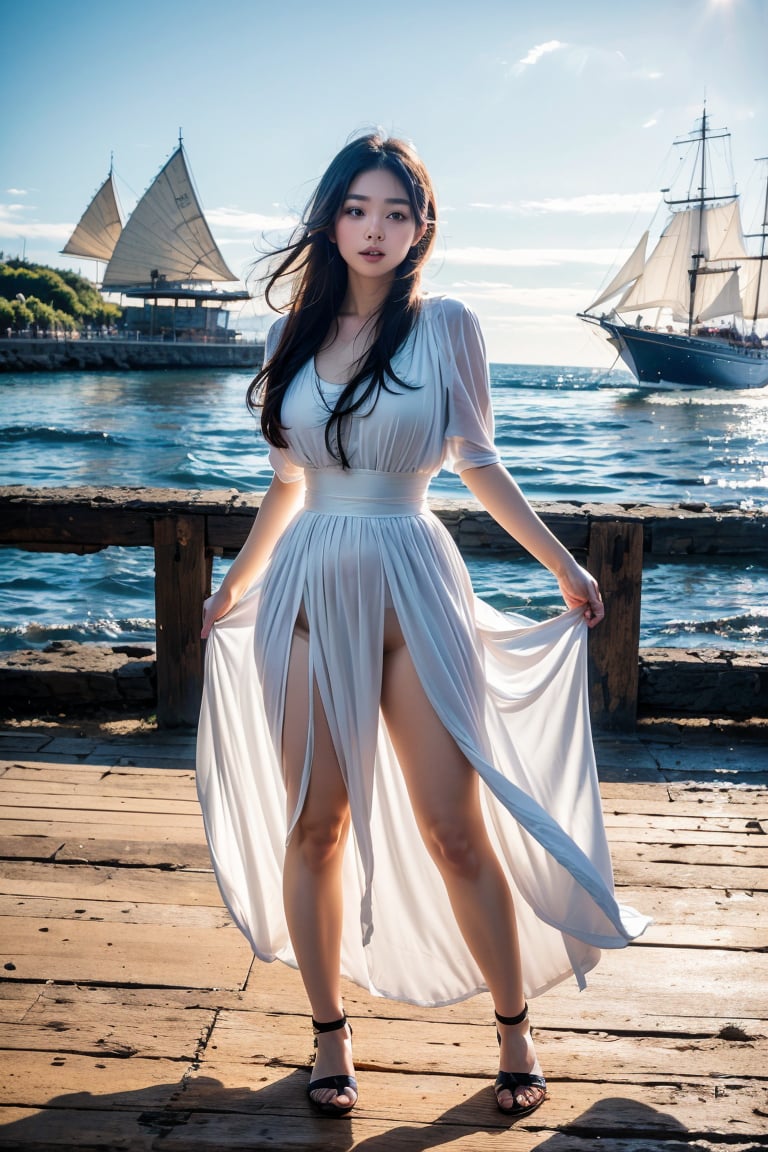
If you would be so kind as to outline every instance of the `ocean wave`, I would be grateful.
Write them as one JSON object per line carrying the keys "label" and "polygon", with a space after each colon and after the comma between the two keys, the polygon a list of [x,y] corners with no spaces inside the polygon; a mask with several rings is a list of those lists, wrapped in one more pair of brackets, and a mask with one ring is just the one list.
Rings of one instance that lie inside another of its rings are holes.
{"label": "ocean wave", "polygon": [[659,631],[662,636],[675,637],[707,636],[716,637],[725,641],[737,641],[742,645],[759,647],[768,641],[768,614],[757,611],[709,619],[695,620],[691,619],[669,620]]}
{"label": "ocean wave", "polygon": [[66,444],[70,445],[83,444],[103,444],[109,446],[127,446],[131,441],[115,436],[111,433],[94,429],[73,430],[54,426],[18,425],[0,428],[0,445],[33,444]]}
{"label": "ocean wave", "polygon": [[60,624],[30,621],[15,626],[0,626],[0,651],[9,652],[25,649],[42,649],[54,641],[71,641],[81,643],[100,643],[105,644],[138,642],[155,643],[155,620],[147,618],[130,618],[116,619],[104,618]]}

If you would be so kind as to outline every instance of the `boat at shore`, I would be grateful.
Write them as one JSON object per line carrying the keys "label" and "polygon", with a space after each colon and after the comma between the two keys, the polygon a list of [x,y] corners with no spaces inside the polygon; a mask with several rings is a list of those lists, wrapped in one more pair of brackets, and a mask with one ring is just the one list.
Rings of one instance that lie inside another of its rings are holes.
{"label": "boat at shore", "polygon": [[[598,297],[578,318],[599,327],[641,385],[741,389],[768,386],[768,339],[757,332],[757,321],[768,317],[768,178],[759,231],[745,238],[737,193],[712,193],[707,186],[710,170],[708,151],[712,140],[728,139],[728,132],[712,132],[705,108],[695,131],[675,143],[693,148],[694,193],[678,199],[663,199],[671,214],[652,252],[646,257],[649,232],[645,231],[629,258]],[[750,254],[747,250],[746,238],[758,242],[758,252]],[[622,293],[609,312],[596,311]]]}
{"label": "boat at shore", "polygon": [[[185,364],[190,342],[233,344],[238,334],[228,327],[228,305],[247,302],[250,298],[226,263],[210,231],[194,184],[180,135],[178,145],[124,223],[115,186],[112,165],[105,181],[94,195],[62,252],[107,263],[98,285],[104,296],[117,296],[124,311],[120,335],[134,340],[161,341],[172,344],[183,339],[187,349],[179,362]],[[223,290],[218,284],[233,285]]]}

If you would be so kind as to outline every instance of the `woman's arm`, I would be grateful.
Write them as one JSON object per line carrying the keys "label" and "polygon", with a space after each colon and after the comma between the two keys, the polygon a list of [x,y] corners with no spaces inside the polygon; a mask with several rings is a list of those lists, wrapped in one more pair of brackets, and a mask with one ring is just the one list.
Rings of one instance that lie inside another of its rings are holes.
{"label": "woman's arm", "polygon": [[206,639],[214,622],[232,609],[265,566],[278,539],[288,523],[303,501],[304,481],[283,482],[276,475],[262,500],[259,511],[247,539],[216,592],[204,602],[202,638]]}
{"label": "woman's arm", "polygon": [[503,465],[496,463],[484,467],[466,468],[461,472],[462,480],[494,519],[528,551],[556,576],[567,607],[585,606],[584,617],[589,627],[593,627],[603,619],[604,608],[596,580],[578,564],[537,515]]}

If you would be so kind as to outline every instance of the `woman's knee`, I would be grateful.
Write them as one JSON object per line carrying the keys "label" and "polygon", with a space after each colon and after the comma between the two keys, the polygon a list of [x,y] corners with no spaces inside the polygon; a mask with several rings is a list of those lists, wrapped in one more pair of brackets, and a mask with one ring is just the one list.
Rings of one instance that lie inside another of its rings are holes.
{"label": "woman's knee", "polygon": [[423,828],[422,833],[427,849],[440,870],[467,878],[475,877],[480,867],[484,836],[461,818],[453,819],[444,817],[429,820]]}
{"label": "woman's knee", "polygon": [[335,865],[344,849],[349,825],[349,810],[329,817],[315,817],[309,814],[302,814],[292,835],[292,842],[300,854],[306,866],[313,872],[319,872],[330,866]]}

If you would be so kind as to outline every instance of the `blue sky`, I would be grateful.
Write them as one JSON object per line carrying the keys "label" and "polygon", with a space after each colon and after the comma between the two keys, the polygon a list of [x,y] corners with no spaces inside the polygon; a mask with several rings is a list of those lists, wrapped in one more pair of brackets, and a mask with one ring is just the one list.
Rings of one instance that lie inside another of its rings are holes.
{"label": "blue sky", "polygon": [[[647,225],[680,157],[671,140],[690,131],[706,97],[713,126],[730,129],[734,174],[744,199],[746,225],[755,222],[760,194],[755,158],[768,155],[768,0],[537,0],[440,0],[316,0],[218,0],[135,0],[130,4],[88,0],[26,0],[0,9],[0,94],[6,113],[0,145],[0,250],[93,276],[95,265],[57,254],[109,168],[112,153],[123,210],[127,213],[176,146],[179,127],[209,223],[230,267],[245,276],[265,230],[272,233],[302,206],[328,161],[353,131],[375,125],[414,141],[434,177],[441,210],[440,239],[427,286],[464,297],[480,314],[491,358],[497,361],[608,366],[614,358],[595,334],[573,317],[593,299]],[[258,300],[247,308],[251,316],[264,309]]]}

